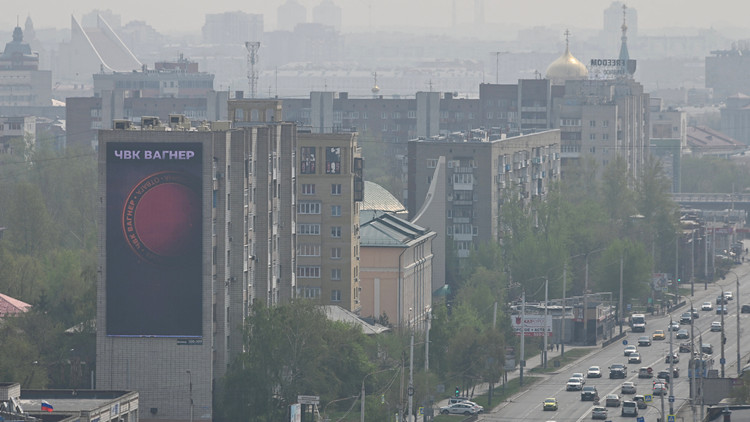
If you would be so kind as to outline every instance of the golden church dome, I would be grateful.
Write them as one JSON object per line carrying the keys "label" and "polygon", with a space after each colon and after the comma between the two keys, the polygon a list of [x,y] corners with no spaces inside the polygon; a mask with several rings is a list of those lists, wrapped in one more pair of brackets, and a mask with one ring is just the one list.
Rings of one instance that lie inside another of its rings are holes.
{"label": "golden church dome", "polygon": [[585,79],[588,75],[588,71],[584,64],[582,63],[571,54],[567,45],[566,46],[566,50],[561,56],[549,65],[546,71],[546,78],[556,82],[560,82],[573,79]]}

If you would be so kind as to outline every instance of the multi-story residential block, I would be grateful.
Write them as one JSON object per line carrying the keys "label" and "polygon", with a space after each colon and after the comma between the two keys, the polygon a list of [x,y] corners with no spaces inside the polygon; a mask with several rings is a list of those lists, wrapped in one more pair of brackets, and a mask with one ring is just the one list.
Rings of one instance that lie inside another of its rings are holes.
{"label": "multi-story residential block", "polygon": [[356,133],[298,133],[295,167],[297,171],[297,201],[296,205],[297,223],[296,229],[297,259],[297,297],[316,298],[323,304],[334,304],[355,312],[361,310],[360,287],[359,206],[364,194],[363,167],[364,163],[358,146]]}
{"label": "multi-story residential block", "polygon": [[0,116],[0,153],[13,153],[14,146],[25,148],[27,151],[33,148],[36,141],[36,124],[37,120],[34,116],[18,117],[4,117]]}
{"label": "multi-story residential block", "polygon": [[[211,421],[215,386],[224,375],[231,360],[243,350],[242,325],[254,300],[273,304],[290,299],[296,290],[294,243],[296,190],[293,161],[297,131],[293,124],[278,122],[231,129],[229,121],[212,123],[193,130],[183,116],[174,115],[168,120],[169,131],[154,117],[141,119],[140,129],[127,120],[115,121],[116,130],[102,130],[99,135],[100,223],[100,274],[97,298],[97,386],[108,390],[139,390],[141,407],[150,411],[141,413],[139,420],[189,420],[193,409],[203,419]],[[190,395],[192,406],[173,406]]]}
{"label": "multi-story residential block", "polygon": [[503,204],[509,195],[517,195],[527,201],[535,197],[544,199],[549,190],[549,184],[560,177],[560,130],[552,130],[522,136],[492,140],[487,139],[470,141],[448,137],[409,141],[408,147],[408,184],[409,196],[407,204],[411,219],[428,198],[427,194],[435,170],[441,157],[445,157],[446,163],[445,179],[446,187],[444,200],[447,204],[444,217],[448,242],[452,242],[459,258],[466,258],[480,243],[499,240],[501,235],[498,225]]}

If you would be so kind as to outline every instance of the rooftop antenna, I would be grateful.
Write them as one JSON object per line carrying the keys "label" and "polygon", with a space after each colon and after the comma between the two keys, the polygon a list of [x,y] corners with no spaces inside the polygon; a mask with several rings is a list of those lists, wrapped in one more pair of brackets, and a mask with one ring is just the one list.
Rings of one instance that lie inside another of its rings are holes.
{"label": "rooftop antenna", "polygon": [[371,90],[371,93],[372,91],[374,97],[377,97],[378,93],[379,93],[380,89],[377,82],[377,72],[373,72],[372,74],[374,79],[374,84]]}
{"label": "rooftop antenna", "polygon": [[509,52],[503,51],[504,52],[498,51],[492,52],[496,57],[496,84],[499,84],[499,56],[502,54],[506,54]]}
{"label": "rooftop antenna", "polygon": [[258,51],[260,46],[260,42],[245,42],[245,47],[248,53],[247,56],[247,75],[250,93],[250,98],[255,98],[257,90],[258,76],[256,65],[258,61]]}

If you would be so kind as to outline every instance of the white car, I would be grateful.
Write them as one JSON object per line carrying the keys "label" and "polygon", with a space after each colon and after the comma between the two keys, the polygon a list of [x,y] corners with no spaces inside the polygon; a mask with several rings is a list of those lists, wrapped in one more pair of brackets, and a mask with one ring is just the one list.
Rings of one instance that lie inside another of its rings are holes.
{"label": "white car", "polygon": [[570,378],[566,384],[566,391],[578,391],[582,390],[583,386],[583,385],[580,378]]}
{"label": "white car", "polygon": [[722,325],[720,321],[713,321],[711,324],[710,331],[714,332],[718,332],[722,331]]}
{"label": "white car", "polygon": [[627,381],[629,382],[624,382],[621,387],[621,394],[636,394],[636,388],[635,383]]}
{"label": "white car", "polygon": [[711,302],[704,302],[701,307],[701,310],[704,311],[711,311],[713,310],[713,306]]}
{"label": "white car", "polygon": [[630,354],[628,358],[628,363],[642,363],[642,360],[639,352],[634,352]]}
{"label": "white car", "polygon": [[624,356],[628,356],[633,352],[637,352],[637,349],[635,345],[627,345],[624,350]]}
{"label": "white car", "polygon": [[668,331],[677,331],[680,329],[680,325],[678,321],[672,321],[668,327]]}
{"label": "white car", "polygon": [[724,297],[728,300],[733,300],[733,296],[732,292],[726,291],[728,292],[724,292]]}
{"label": "white car", "polygon": [[588,369],[587,373],[587,377],[590,378],[600,378],[601,376],[601,370],[599,366],[593,366]]}
{"label": "white car", "polygon": [[472,415],[479,413],[479,409],[468,403],[463,402],[459,403],[455,403],[451,405],[445,406],[440,408],[440,414],[449,414]]}
{"label": "white car", "polygon": [[582,385],[585,384],[585,378],[583,374],[584,373],[573,373],[571,377],[572,378],[576,378],[580,379]]}

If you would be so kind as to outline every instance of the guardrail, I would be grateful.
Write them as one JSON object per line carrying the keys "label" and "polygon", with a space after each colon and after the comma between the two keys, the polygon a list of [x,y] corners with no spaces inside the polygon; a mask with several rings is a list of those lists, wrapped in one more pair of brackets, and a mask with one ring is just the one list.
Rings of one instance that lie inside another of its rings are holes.
{"label": "guardrail", "polygon": [[614,336],[607,340],[602,342],[602,348],[606,347],[611,344],[623,338],[628,334],[628,330],[624,330],[621,334]]}

